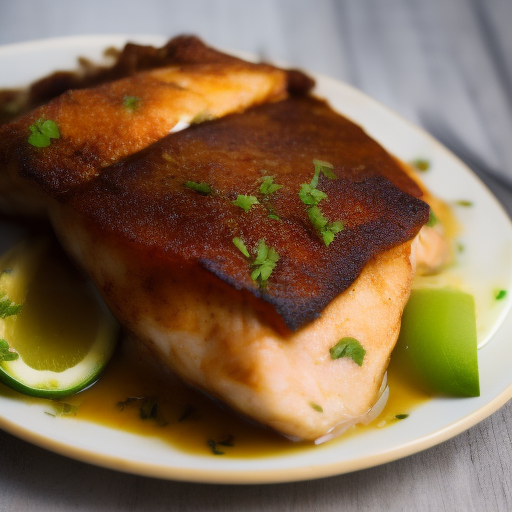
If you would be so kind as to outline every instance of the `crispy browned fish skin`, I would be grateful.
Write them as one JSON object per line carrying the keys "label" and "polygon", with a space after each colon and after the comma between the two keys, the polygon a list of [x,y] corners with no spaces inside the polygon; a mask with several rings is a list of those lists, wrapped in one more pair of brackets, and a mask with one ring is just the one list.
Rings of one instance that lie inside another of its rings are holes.
{"label": "crispy browned fish skin", "polygon": [[[274,328],[271,307],[255,300],[251,294],[228,285],[206,270],[192,264],[172,264],[151,251],[140,248],[87,221],[75,211],[60,207],[54,214],[54,222],[65,246],[77,261],[81,262],[97,284],[115,314],[125,326],[155,354],[156,358],[190,384],[223,401],[236,410],[259,422],[293,438],[315,440],[329,434],[335,437],[354,424],[367,421],[367,414],[378,399],[383,377],[399,332],[401,314],[409,295],[414,269],[411,260],[411,243],[407,242],[376,256],[367,264],[358,278],[346,291],[332,300],[319,317],[293,333],[279,332]],[[345,336],[356,337],[367,351],[361,368],[349,358],[331,359],[328,350]]]}
{"label": "crispy browned fish skin", "polygon": [[[132,43],[127,43],[121,52],[111,47],[106,49],[105,53],[116,58],[112,66],[101,66],[82,58],[78,59],[79,69],[75,71],[57,71],[34,82],[26,89],[0,90],[0,124],[6,123],[34,109],[71,89],[80,89],[93,87],[134,75],[143,71],[168,66],[213,63],[222,64],[227,62],[232,63],[237,59],[207,46],[196,36],[182,35],[173,38],[160,48]],[[314,82],[310,77],[294,70],[287,70],[288,90],[300,92],[311,89]]]}
{"label": "crispy browned fish skin", "polygon": [[[159,67],[89,89],[71,90],[8,125],[0,126],[0,167],[7,168],[0,183],[4,197],[9,195],[11,183],[15,186],[21,186],[18,177],[27,178],[38,185],[49,195],[56,197],[100,174],[103,168],[147,146],[168,134],[178,123],[219,117],[232,112],[240,112],[253,105],[285,98],[289,88],[307,89],[313,84],[304,76],[263,64],[253,64],[209,48],[195,38],[176,38],[166,46],[165,67]],[[58,124],[62,136],[45,148],[32,147],[28,142],[30,126],[39,119],[50,119]]]}
{"label": "crispy browned fish skin", "polygon": [[[101,176],[62,199],[68,206],[114,236],[130,242],[136,250],[143,248],[155,258],[164,259],[171,265],[193,264],[208,270],[237,289],[245,289],[274,307],[289,329],[294,330],[316,318],[330,301],[350,285],[373,256],[413,238],[428,219],[429,208],[427,204],[398,188],[389,179],[415,194],[422,194],[416,184],[404,174],[393,158],[356,125],[334,112],[322,101],[309,97],[296,97],[287,100],[254,108],[241,115],[233,115],[171,135],[142,152],[105,170]],[[339,178],[332,180],[322,177],[318,186],[329,196],[318,205],[329,221],[343,221],[345,228],[327,248],[309,221],[307,211],[298,194],[302,183],[309,183],[313,175],[315,158],[330,162]],[[253,255],[261,238],[279,253],[280,259],[266,287],[262,289],[250,278],[250,263],[233,244],[233,237],[240,237]],[[258,191],[263,176],[271,176],[284,187],[266,198]],[[239,194],[258,196],[260,202],[247,213],[232,203]],[[202,195],[183,186],[187,180],[209,183],[215,192],[209,195]],[[268,218],[269,211],[276,213],[281,220]]]}

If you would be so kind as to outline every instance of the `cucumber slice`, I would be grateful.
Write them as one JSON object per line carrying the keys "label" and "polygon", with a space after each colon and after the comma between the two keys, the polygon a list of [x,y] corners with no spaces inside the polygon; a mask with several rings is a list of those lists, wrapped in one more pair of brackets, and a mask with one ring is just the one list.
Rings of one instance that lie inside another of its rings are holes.
{"label": "cucumber slice", "polygon": [[414,289],[403,314],[400,335],[393,356],[401,372],[405,372],[412,381],[427,391],[439,394],[461,397],[472,397],[480,395],[478,365],[475,305],[471,295],[455,289],[445,288],[441,289]]}
{"label": "cucumber slice", "polygon": [[77,393],[95,382],[114,352],[118,335],[118,325],[95,289],[68,261],[56,244],[47,239],[28,240],[14,247],[0,259],[0,294],[6,302],[22,305],[21,310],[0,320],[0,379],[4,384],[26,395],[48,398],[57,398]]}

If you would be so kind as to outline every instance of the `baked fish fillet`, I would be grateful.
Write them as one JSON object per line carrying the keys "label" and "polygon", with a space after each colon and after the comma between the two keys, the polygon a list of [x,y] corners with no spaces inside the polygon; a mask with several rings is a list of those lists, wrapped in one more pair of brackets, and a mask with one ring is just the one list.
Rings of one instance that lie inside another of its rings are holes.
{"label": "baked fish fillet", "polygon": [[[54,226],[68,252],[88,271],[122,324],[142,340],[157,357],[190,384],[219,399],[241,413],[295,439],[324,440],[365,419],[381,396],[385,371],[399,331],[401,314],[408,298],[414,271],[411,243],[428,219],[428,205],[391,182],[421,196],[421,192],[385,151],[354,125],[331,110],[325,103],[305,96],[262,106],[170,135],[145,150],[105,170],[100,177],[62,198],[51,214]],[[318,188],[328,196],[319,205],[330,221],[341,220],[344,226],[328,247],[313,227],[298,191],[314,175],[314,156],[332,164],[336,179],[320,178]],[[251,278],[251,262],[262,239],[279,254],[279,259],[264,286]],[[349,358],[331,359],[329,350],[343,337],[357,338],[366,351],[362,367]],[[264,197],[258,190],[266,176],[283,187]],[[233,203],[240,194],[259,199],[247,212]],[[184,185],[188,182],[208,184],[212,192],[206,195]],[[234,237],[242,240],[252,257],[248,258],[233,244]]]}
{"label": "baked fish fillet", "polygon": [[[58,180],[45,164],[45,151],[55,155],[68,152],[66,135],[41,150],[28,165],[20,141],[3,155],[9,179],[19,180],[22,190],[31,189],[48,212],[56,232],[70,255],[89,274],[122,324],[147,346],[152,353],[188,383],[221,400],[239,412],[294,439],[323,441],[339,434],[353,424],[366,421],[385,401],[385,372],[399,332],[401,314],[408,299],[418,255],[431,253],[417,249],[434,239],[442,252],[443,243],[425,228],[430,207],[421,199],[425,194],[390,155],[353,123],[331,110],[326,103],[303,94],[279,101],[267,103],[168,135],[112,165],[102,165],[82,174],[65,158]],[[329,350],[343,337],[355,338],[366,351],[361,366],[349,357],[332,360]],[[264,278],[258,263],[262,242],[272,256]],[[303,184],[319,192],[319,204],[304,203]],[[331,237],[324,238],[325,229],[334,227]],[[17,131],[16,123],[4,129]]]}

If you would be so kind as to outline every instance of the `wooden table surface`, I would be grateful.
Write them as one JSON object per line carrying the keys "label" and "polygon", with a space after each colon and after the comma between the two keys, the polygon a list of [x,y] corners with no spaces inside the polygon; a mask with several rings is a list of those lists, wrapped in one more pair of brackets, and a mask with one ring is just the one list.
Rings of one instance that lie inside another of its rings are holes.
{"label": "wooden table surface", "polygon": [[[512,212],[512,109],[512,2],[508,0],[313,0],[260,0],[253,2],[242,0],[89,0],[85,3],[65,0],[0,0],[0,45],[42,38],[84,34],[197,34],[213,46],[250,51],[270,60],[280,60],[351,83],[429,131],[473,168],[501,200],[508,212]],[[41,449],[0,431],[0,511],[137,510],[160,511],[296,511],[323,512],[336,510],[501,511],[512,511],[512,401],[474,427],[447,442],[407,458],[378,467],[314,481],[272,485],[230,486],[172,482],[130,475],[77,462]]]}

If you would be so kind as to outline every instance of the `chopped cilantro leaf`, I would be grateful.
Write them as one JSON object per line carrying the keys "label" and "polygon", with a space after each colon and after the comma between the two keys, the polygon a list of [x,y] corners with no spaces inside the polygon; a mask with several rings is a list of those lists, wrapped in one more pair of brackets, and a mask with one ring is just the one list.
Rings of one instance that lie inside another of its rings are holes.
{"label": "chopped cilantro leaf", "polygon": [[268,213],[268,218],[270,218],[274,220],[281,220],[279,216],[275,214],[270,213],[269,215]]}
{"label": "chopped cilantro leaf", "polygon": [[141,98],[134,96],[128,96],[128,95],[123,97],[123,105],[127,110],[131,112],[135,111],[139,107],[141,102]]}
{"label": "chopped cilantro leaf", "polygon": [[315,229],[321,236],[326,246],[330,245],[334,239],[335,234],[336,234],[344,229],[343,222],[337,221],[330,223],[328,221],[317,206],[314,206],[308,209],[308,216]]}
{"label": "chopped cilantro leaf", "polygon": [[237,247],[244,256],[248,258],[250,255],[247,249],[247,248],[241,238],[237,237],[236,237],[232,239],[233,244]]}
{"label": "chopped cilantro leaf", "polygon": [[507,291],[503,289],[502,289],[498,291],[497,292],[495,296],[496,301],[497,300],[501,300],[506,297],[507,293]]}
{"label": "chopped cilantro leaf", "polygon": [[207,195],[211,193],[211,187],[205,182],[200,182],[188,181],[184,183],[184,186],[197,192],[204,195]]}
{"label": "chopped cilantro leaf", "polygon": [[251,274],[251,278],[255,281],[259,281],[263,286],[269,278],[277,263],[279,256],[275,249],[267,246],[264,240],[260,240],[259,242],[257,255],[255,260],[252,264],[255,268]]}
{"label": "chopped cilantro leaf", "polygon": [[394,417],[398,420],[402,420],[405,419],[409,417],[409,414],[405,414],[407,413],[403,414],[398,414]]}
{"label": "chopped cilantro leaf", "polygon": [[323,408],[318,404],[314,402],[310,402],[309,404],[314,410],[318,412],[323,413]]}
{"label": "chopped cilantro leaf", "polygon": [[53,121],[40,118],[33,124],[28,127],[31,133],[28,139],[28,143],[35,147],[46,147],[50,145],[52,139],[56,139],[60,138],[60,132],[57,124]]}
{"label": "chopped cilantro leaf", "polygon": [[424,172],[430,169],[430,164],[429,160],[421,158],[419,158],[411,162],[414,167],[418,170]]}
{"label": "chopped cilantro leaf", "polygon": [[139,416],[142,420],[151,419],[157,419],[158,404],[157,399],[154,395],[143,400],[141,405],[139,409]]}
{"label": "chopped cilantro leaf", "polygon": [[310,220],[316,230],[320,231],[327,225],[328,221],[323,215],[320,210],[317,206],[312,206],[314,207],[309,208],[307,212]]}
{"label": "chopped cilantro leaf", "polygon": [[7,341],[3,339],[0,339],[0,362],[3,361],[13,361],[18,359],[19,358],[19,354],[11,349]]}
{"label": "chopped cilantro leaf", "polygon": [[249,211],[252,206],[259,203],[258,199],[254,196],[246,195],[238,195],[237,199],[233,202],[233,204],[241,208],[246,212]]}
{"label": "chopped cilantro leaf", "polygon": [[330,349],[330,353],[331,359],[335,360],[344,357],[350,357],[358,366],[362,366],[364,357],[366,353],[366,351],[356,339],[351,337],[345,337],[340,340]]}
{"label": "chopped cilantro leaf", "polygon": [[263,181],[260,187],[260,192],[265,195],[268,195],[273,193],[283,187],[283,185],[281,185],[273,183],[273,177],[267,176],[263,179]]}
{"label": "chopped cilantro leaf", "polygon": [[327,178],[332,179],[337,179],[336,175],[333,171],[333,165],[328,162],[323,161],[314,159],[313,161],[315,168],[315,175],[319,175],[320,173],[324,174]]}
{"label": "chopped cilantro leaf", "polygon": [[432,209],[430,209],[429,214],[429,218],[426,224],[426,226],[431,227],[435,226],[437,224],[438,220],[435,214]]}
{"label": "chopped cilantro leaf", "polygon": [[4,294],[0,301],[0,318],[4,318],[18,314],[21,310],[23,306],[10,301],[6,295]]}
{"label": "chopped cilantro leaf", "polygon": [[302,184],[299,192],[299,196],[303,203],[309,205],[316,205],[323,199],[327,198],[327,195],[323,191],[316,189],[318,188],[313,187],[309,184]]}
{"label": "chopped cilantro leaf", "polygon": [[299,192],[299,196],[302,202],[311,207],[307,210],[308,216],[316,231],[318,232],[326,246],[330,245],[334,239],[335,234],[344,229],[344,224],[340,221],[329,223],[318,207],[317,205],[323,200],[327,198],[327,194],[322,191],[317,189],[318,181],[320,174],[324,174],[329,180],[338,178],[332,170],[333,168],[332,164],[319,160],[314,160],[315,172],[310,184],[302,184]]}
{"label": "chopped cilantro leaf", "polygon": [[209,446],[211,450],[214,455],[223,455],[226,453],[217,449],[217,442],[212,439],[208,439],[207,441],[207,445]]}

